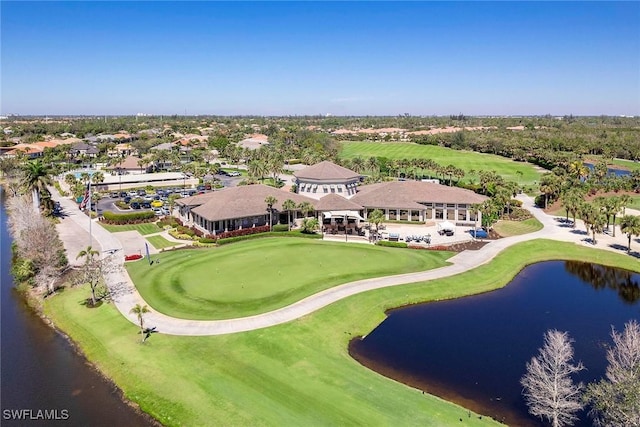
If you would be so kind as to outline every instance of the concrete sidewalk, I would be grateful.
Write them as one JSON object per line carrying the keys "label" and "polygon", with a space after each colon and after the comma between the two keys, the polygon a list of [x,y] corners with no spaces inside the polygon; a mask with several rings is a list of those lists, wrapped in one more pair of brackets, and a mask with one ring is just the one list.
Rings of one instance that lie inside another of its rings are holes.
{"label": "concrete sidewalk", "polygon": [[[566,227],[556,219],[534,206],[533,199],[521,194],[518,198],[523,201],[523,207],[529,210],[544,226],[542,230],[534,233],[491,241],[479,251],[464,251],[449,259],[452,265],[428,271],[361,280],[334,287],[310,296],[286,307],[266,313],[243,318],[213,321],[188,320],[175,318],[153,311],[145,316],[147,325],[156,327],[158,332],[173,335],[205,336],[227,334],[265,328],[294,320],[312,313],[337,301],[359,293],[381,288],[437,279],[461,273],[488,262],[504,249],[517,243],[537,238],[545,238],[586,244],[584,235]],[[112,293],[115,305],[122,314],[133,323],[137,325],[137,319],[128,312],[136,304],[146,304],[131,281],[125,269],[121,268],[118,272],[110,274],[105,278]],[[68,221],[61,222],[60,227],[65,235],[73,234],[71,228],[88,232],[89,224],[88,217],[80,212],[71,200],[55,197],[69,213]],[[95,240],[99,242],[103,250],[112,249],[119,250],[113,255],[121,266],[124,262],[124,255],[120,241],[94,221],[92,229]],[[595,248],[611,250],[620,253],[620,248],[613,245],[626,242],[626,238],[620,233],[616,240],[609,236],[599,236],[604,242],[598,244]],[[614,244],[608,239],[615,240]]]}

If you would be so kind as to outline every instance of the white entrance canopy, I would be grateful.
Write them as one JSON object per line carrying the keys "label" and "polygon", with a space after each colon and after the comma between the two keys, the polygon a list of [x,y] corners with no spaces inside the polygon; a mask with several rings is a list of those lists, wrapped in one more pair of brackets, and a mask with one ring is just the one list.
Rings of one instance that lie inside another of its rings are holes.
{"label": "white entrance canopy", "polygon": [[327,212],[323,212],[324,219],[325,218],[352,218],[360,220],[364,220],[364,218],[356,211],[325,211]]}

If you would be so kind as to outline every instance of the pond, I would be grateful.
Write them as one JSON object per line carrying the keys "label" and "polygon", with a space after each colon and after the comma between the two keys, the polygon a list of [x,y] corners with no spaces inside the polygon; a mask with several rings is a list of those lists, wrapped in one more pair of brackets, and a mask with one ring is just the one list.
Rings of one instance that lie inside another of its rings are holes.
{"label": "pond", "polygon": [[[3,191],[0,185],[0,221],[1,339],[2,349],[0,366],[2,390],[0,425],[6,426],[45,425],[76,426],[152,426],[157,424],[149,418],[136,411],[120,398],[120,392],[87,364],[85,359],[79,355],[64,337],[49,327],[27,306],[23,297],[15,289],[10,271],[11,253],[11,237],[7,230]],[[23,416],[38,417],[38,410],[49,411],[49,416],[57,417],[57,420],[12,419],[10,410]]]}
{"label": "pond", "polygon": [[[539,419],[529,416],[519,381],[525,371],[525,365],[537,352],[548,329],[567,330],[574,341],[575,360],[581,360],[588,369],[581,372],[577,380],[587,383],[602,377],[606,367],[606,347],[610,342],[611,325],[621,331],[626,321],[640,318],[640,274],[586,263],[555,261],[528,266],[506,287],[489,293],[453,300],[409,306],[390,311],[387,319],[362,340],[356,339],[351,342],[350,354],[361,363],[389,377],[458,403],[467,408],[511,425],[540,425]],[[589,418],[582,412],[580,425],[590,425]]]}

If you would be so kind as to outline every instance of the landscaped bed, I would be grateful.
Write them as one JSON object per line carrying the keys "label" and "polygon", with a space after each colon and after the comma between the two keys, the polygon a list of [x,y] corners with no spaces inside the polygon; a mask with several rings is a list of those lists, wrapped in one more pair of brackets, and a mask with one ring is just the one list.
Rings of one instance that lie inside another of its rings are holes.
{"label": "landscaped bed", "polygon": [[290,304],[312,294],[339,284],[366,278],[426,270],[446,265],[446,261],[453,253],[445,252],[412,251],[378,247],[368,245],[315,241],[293,238],[266,238],[205,250],[189,250],[158,254],[154,257],[162,262],[150,266],[140,264],[127,266],[130,276],[145,300],[156,310],[175,317],[194,319],[221,319],[247,316],[273,310]]}
{"label": "landscaped bed", "polygon": [[[392,287],[359,294],[333,304],[301,319],[271,328],[236,334],[206,337],[182,337],[154,334],[141,346],[137,326],[124,319],[111,303],[89,310],[80,304],[88,295],[88,288],[75,288],[45,300],[45,313],[78,343],[89,359],[124,390],[125,395],[167,426],[190,425],[413,425],[451,425],[480,426],[497,425],[491,419],[474,414],[461,407],[390,380],[358,364],[348,354],[348,343],[355,336],[368,333],[385,318],[385,310],[406,304],[450,298],[488,291],[505,285],[525,264],[542,260],[564,258],[605,264],[639,271],[637,260],[631,257],[565,243],[539,240],[520,244],[507,250],[494,261],[467,273],[436,281]],[[405,254],[410,251],[395,249],[396,253]]]}
{"label": "landscaped bed", "polygon": [[536,218],[531,218],[523,221],[516,221],[502,220],[493,225],[493,229],[502,237],[506,237],[531,233],[541,230],[543,226]]}

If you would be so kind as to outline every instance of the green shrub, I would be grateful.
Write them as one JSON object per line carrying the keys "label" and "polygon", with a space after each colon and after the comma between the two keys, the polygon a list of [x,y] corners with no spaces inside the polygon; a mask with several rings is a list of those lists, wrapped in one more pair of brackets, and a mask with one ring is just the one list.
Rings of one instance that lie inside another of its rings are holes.
{"label": "green shrub", "polygon": [[138,223],[149,222],[154,219],[155,219],[155,215],[153,211],[133,212],[134,213],[117,214],[106,210],[103,214],[103,221],[110,224],[133,224]]}
{"label": "green shrub", "polygon": [[120,209],[126,210],[130,209],[130,206],[123,201],[119,200],[115,202],[115,205]]}
{"label": "green shrub", "polygon": [[54,184],[54,186],[58,192],[62,197],[65,197],[69,195],[69,193],[63,190],[62,189],[59,183],[60,182],[55,181]]}
{"label": "green shrub", "polygon": [[272,227],[272,231],[275,232],[285,232],[289,231],[289,229],[288,225],[281,224],[277,224]]}
{"label": "green shrub", "polygon": [[408,247],[407,243],[401,242],[394,242],[382,240],[376,242],[376,245],[386,247],[402,248],[406,248]]}
{"label": "green shrub", "polygon": [[303,238],[318,239],[322,239],[322,235],[318,234],[305,234],[298,231],[288,231],[284,232],[268,232],[243,236],[239,236],[221,239],[216,240],[218,245],[222,245],[247,240],[251,240],[260,238],[275,237],[294,237]]}
{"label": "green shrub", "polygon": [[206,244],[209,243],[216,243],[216,241],[215,239],[202,237],[203,238],[199,238],[198,241],[200,243]]}

